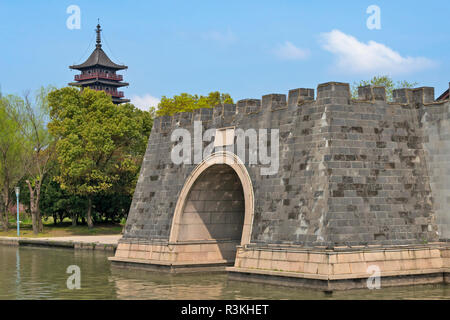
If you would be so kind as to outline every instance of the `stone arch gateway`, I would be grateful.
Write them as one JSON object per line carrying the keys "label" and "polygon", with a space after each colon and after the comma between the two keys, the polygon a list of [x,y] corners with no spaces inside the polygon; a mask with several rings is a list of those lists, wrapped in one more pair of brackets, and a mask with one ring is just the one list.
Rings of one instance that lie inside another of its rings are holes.
{"label": "stone arch gateway", "polygon": [[[217,270],[224,270],[225,266],[234,265],[238,246],[249,244],[251,235],[254,211],[254,198],[252,182],[244,164],[235,154],[225,151],[218,151],[209,156],[196,166],[188,176],[178,196],[170,226],[170,231],[167,243],[159,241],[138,241],[127,246],[127,261],[135,263],[145,261],[149,262],[154,268],[168,269],[173,272],[204,270],[212,271]],[[117,260],[123,259],[118,251]]]}
{"label": "stone arch gateway", "polygon": [[[382,286],[448,282],[450,263],[450,182],[450,142],[450,100],[434,101],[434,88],[427,87],[393,90],[393,101],[387,101],[384,87],[359,87],[358,98],[351,97],[349,83],[330,82],[318,85],[316,97],[314,89],[302,88],[290,90],[289,95],[271,94],[258,99],[246,99],[230,104],[155,118],[123,234],[114,257],[109,258],[115,266],[146,268],[185,272],[208,270],[226,270],[230,278],[311,287],[329,290],[367,287],[371,266],[377,266],[382,276]],[[185,139],[173,139],[173,133],[181,129],[187,134]],[[172,152],[179,149],[181,162],[173,161]],[[257,148],[252,148],[252,142],[257,141]],[[241,136],[245,143],[239,146]]]}
{"label": "stone arch gateway", "polygon": [[[228,152],[218,152],[211,155],[195,168],[188,178],[178,198],[171,227],[169,242],[174,243],[185,240],[212,240],[219,238],[236,242],[241,245],[249,244],[254,212],[254,199],[252,183],[244,164],[236,155]],[[195,217],[191,218],[195,224],[209,224],[213,230],[197,230],[195,237],[189,229],[189,218],[183,217],[187,213],[194,213]],[[225,234],[217,234],[221,231],[224,231],[223,226],[225,226]],[[190,204],[191,210],[187,210],[186,206]],[[204,236],[205,232],[209,234],[209,238]],[[199,202],[200,209],[194,204]],[[205,223],[206,219],[210,219],[210,223]],[[204,186],[197,186],[202,182]],[[222,180],[225,175],[228,179]],[[202,219],[203,223],[199,223]]]}

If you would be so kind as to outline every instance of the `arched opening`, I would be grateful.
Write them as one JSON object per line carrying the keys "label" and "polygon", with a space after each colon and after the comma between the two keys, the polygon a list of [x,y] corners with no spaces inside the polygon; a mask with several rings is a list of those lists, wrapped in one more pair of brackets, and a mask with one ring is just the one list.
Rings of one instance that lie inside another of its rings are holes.
{"label": "arched opening", "polygon": [[233,241],[239,244],[241,239],[245,212],[245,206],[243,188],[238,176],[234,170],[229,166],[224,164],[218,164],[210,167],[203,172],[197,179],[189,191],[179,225],[178,241],[201,241],[206,240]]}
{"label": "arched opening", "polygon": [[[187,179],[180,193],[174,213],[169,241],[171,245],[186,246],[185,252],[191,250],[198,251],[197,255],[201,260],[212,261],[234,262],[237,246],[249,244],[253,217],[254,198],[252,184],[245,166],[236,155],[228,152],[219,152],[210,156],[195,168]],[[183,256],[189,258],[188,254],[179,254],[179,260],[184,260]]]}

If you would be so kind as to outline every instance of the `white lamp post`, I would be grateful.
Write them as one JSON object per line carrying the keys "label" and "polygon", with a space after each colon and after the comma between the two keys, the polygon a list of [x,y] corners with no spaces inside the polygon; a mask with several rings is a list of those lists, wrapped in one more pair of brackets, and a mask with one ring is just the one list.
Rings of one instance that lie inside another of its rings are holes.
{"label": "white lamp post", "polygon": [[20,228],[19,211],[19,201],[20,189],[19,187],[15,187],[15,190],[17,202],[17,237],[21,236],[20,235]]}

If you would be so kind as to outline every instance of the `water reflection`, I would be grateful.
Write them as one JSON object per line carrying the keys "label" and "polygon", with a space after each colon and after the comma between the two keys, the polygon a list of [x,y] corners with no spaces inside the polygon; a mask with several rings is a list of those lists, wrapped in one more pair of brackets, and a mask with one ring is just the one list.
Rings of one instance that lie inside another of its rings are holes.
{"label": "water reflection", "polygon": [[19,247],[17,247],[16,252],[16,287],[17,291],[16,296],[19,297],[20,295],[20,282],[21,284],[20,275],[20,262]]}
{"label": "water reflection", "polygon": [[[175,275],[137,270],[132,271],[120,268],[112,268],[111,281],[115,282],[117,297],[119,299],[163,299],[167,300],[174,299],[200,299],[221,299],[224,293],[225,283],[223,274],[209,275],[202,279],[197,276],[187,275]],[[208,278],[214,278],[214,281],[208,281]]]}
{"label": "water reflection", "polygon": [[[275,286],[237,281],[228,281],[226,274],[199,274],[177,275],[111,267],[107,257],[113,254],[96,251],[75,251],[67,249],[53,249],[30,247],[14,247],[0,246],[0,299],[450,299],[449,285],[432,285],[411,287],[389,288],[378,290],[356,290],[344,292],[336,292],[331,296],[326,296],[320,291]],[[65,284],[69,276],[66,272],[68,265],[78,265],[81,270],[81,289],[69,290]]]}

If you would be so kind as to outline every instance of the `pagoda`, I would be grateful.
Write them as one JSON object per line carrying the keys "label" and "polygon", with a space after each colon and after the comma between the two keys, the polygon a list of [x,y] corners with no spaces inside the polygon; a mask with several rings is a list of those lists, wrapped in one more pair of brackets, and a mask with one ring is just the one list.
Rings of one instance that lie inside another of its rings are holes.
{"label": "pagoda", "polygon": [[130,100],[124,98],[124,92],[116,90],[119,88],[130,84],[123,82],[123,76],[116,73],[117,71],[127,69],[128,67],[124,65],[119,65],[111,61],[102,48],[101,39],[101,33],[102,29],[98,23],[96,30],[97,35],[96,40],[96,47],[90,56],[84,63],[77,65],[73,65],[68,68],[78,70],[82,73],[81,74],[75,75],[74,82],[69,83],[69,85],[83,88],[88,87],[91,89],[99,91],[103,91],[110,95],[111,95],[113,103],[117,104],[130,102]]}

